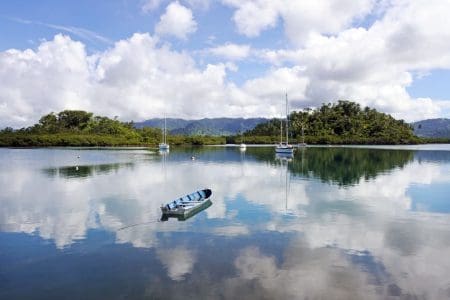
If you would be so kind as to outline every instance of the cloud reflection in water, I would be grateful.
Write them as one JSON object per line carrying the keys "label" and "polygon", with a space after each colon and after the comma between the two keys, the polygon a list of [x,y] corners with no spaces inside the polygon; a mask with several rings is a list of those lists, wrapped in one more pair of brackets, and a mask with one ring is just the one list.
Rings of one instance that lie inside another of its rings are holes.
{"label": "cloud reflection in water", "polygon": [[[193,285],[209,274],[215,281],[196,291],[197,295],[221,296],[228,299],[236,295],[251,295],[255,298],[301,298],[310,297],[347,299],[424,296],[434,300],[449,297],[450,280],[447,275],[450,268],[450,261],[444,259],[450,251],[450,218],[446,211],[427,211],[426,206],[419,210],[413,208],[413,202],[427,202],[416,190],[439,184],[450,187],[450,158],[441,152],[349,149],[307,149],[298,153],[291,162],[274,160],[272,149],[248,149],[244,156],[236,150],[220,148],[196,154],[197,160],[190,161],[191,151],[172,152],[166,157],[156,156],[146,160],[84,166],[83,171],[66,165],[41,170],[21,168],[0,171],[1,231],[24,232],[52,240],[59,249],[70,247],[75,242],[81,243],[90,230],[101,230],[114,233],[116,244],[128,244],[140,249],[153,249],[168,275],[183,290],[186,279]],[[205,186],[212,189],[214,205],[186,222],[149,222],[160,217],[159,204]],[[219,277],[211,275],[218,270],[208,258],[209,249],[220,246],[224,258],[215,263],[224,270]],[[149,223],[124,230],[117,230],[129,224]],[[162,282],[161,287],[170,287],[170,282]],[[84,174],[78,178],[76,171]]]}

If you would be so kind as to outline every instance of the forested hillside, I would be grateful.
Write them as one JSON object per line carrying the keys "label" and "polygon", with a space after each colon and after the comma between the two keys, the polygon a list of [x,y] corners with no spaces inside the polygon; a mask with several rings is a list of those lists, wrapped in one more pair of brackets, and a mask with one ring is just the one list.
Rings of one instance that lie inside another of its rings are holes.
{"label": "forested hillside", "polygon": [[[304,131],[304,135],[307,143],[318,144],[328,143],[335,144],[402,144],[417,143],[421,140],[415,136],[410,125],[402,120],[397,120],[387,114],[379,112],[374,109],[368,107],[362,108],[359,104],[348,101],[339,101],[334,104],[323,104],[320,108],[293,112],[289,116],[289,121],[290,137],[297,141],[301,140],[302,126]],[[278,138],[280,134],[280,119],[273,119],[267,122],[257,125],[254,129],[245,133],[245,139],[249,142],[257,140],[262,143],[264,139],[268,142],[272,142]]]}

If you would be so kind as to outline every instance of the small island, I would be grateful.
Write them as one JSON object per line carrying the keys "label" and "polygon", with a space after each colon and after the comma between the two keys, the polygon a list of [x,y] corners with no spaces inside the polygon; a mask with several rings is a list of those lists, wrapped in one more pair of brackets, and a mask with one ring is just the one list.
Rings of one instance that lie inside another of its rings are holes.
{"label": "small island", "polygon": [[[294,111],[289,114],[290,129],[289,133],[292,143],[299,143],[304,139],[307,144],[413,144],[435,142],[448,142],[448,140],[419,138],[415,135],[411,125],[402,120],[397,120],[391,116],[368,107],[362,108],[358,103],[342,100],[333,104],[329,103],[315,109],[307,108],[300,111]],[[27,128],[15,129],[8,127],[0,131],[0,147],[34,147],[67,146],[137,146],[156,147],[162,138],[162,129],[150,127],[136,128],[133,122],[121,122],[116,118],[112,119],[104,116],[97,116],[90,112],[79,110],[65,110],[58,113],[50,113],[41,117],[38,123]],[[176,145],[216,145],[230,143],[265,144],[273,144],[278,142],[280,129],[280,120],[274,118],[240,134],[226,136],[171,134],[167,139],[169,144]]]}

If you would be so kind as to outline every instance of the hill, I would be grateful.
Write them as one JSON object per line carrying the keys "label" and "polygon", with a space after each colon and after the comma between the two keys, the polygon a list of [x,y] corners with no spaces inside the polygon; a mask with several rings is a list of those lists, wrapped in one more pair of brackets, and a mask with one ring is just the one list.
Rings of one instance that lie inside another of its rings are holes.
{"label": "hill", "polygon": [[[411,126],[402,120],[397,120],[387,114],[379,112],[369,107],[361,108],[360,105],[354,102],[341,100],[333,104],[324,104],[320,107],[316,109],[304,109],[303,111],[293,112],[289,115],[290,129],[290,136],[295,140],[299,141],[301,137],[301,132],[303,127],[307,143],[314,144],[412,144],[422,142],[414,133]],[[245,133],[245,139],[248,143],[253,140],[256,142],[272,142],[279,139],[280,127],[280,120],[274,119],[265,123],[259,124],[252,130]]]}
{"label": "hill", "polygon": [[437,119],[429,119],[416,122],[412,123],[413,129],[414,127],[414,132],[417,136],[421,137],[436,138],[450,138],[450,119],[439,118]]}
{"label": "hill", "polygon": [[[167,118],[167,128],[171,134],[180,135],[213,135],[211,136],[235,135],[252,129],[259,124],[268,121],[268,119],[262,118],[250,118],[246,119],[242,118],[208,118],[197,120],[188,120],[173,118]],[[151,127],[158,128],[162,128],[164,125],[164,119],[160,118],[154,118],[141,122],[137,122],[133,125],[137,128]]]}

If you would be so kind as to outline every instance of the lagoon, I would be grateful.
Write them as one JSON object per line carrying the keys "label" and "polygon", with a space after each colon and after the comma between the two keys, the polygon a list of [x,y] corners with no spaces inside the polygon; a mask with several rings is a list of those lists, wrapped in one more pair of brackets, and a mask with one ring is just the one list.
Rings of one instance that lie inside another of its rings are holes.
{"label": "lagoon", "polygon": [[[72,148],[0,149],[0,299],[198,299],[450,299],[450,164],[450,145],[426,145],[422,146],[353,147],[309,147],[297,150],[293,158],[275,156],[274,147],[249,147],[243,152],[235,147],[175,148],[163,156],[155,150],[142,148]],[[161,221],[160,204],[205,187],[213,189],[212,205],[189,219]]]}

